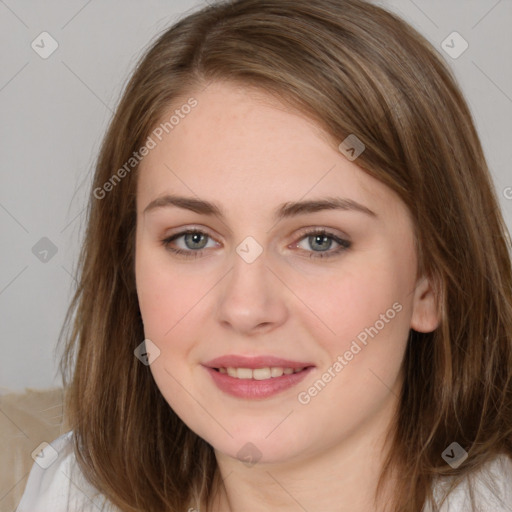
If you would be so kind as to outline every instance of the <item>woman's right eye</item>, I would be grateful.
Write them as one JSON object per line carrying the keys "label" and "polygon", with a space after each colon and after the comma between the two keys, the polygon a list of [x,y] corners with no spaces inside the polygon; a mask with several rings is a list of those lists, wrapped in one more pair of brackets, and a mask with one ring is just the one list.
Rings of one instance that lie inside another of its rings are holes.
{"label": "woman's right eye", "polygon": [[[198,230],[187,230],[175,234],[162,240],[162,245],[172,253],[188,257],[197,257],[202,255],[206,247],[207,249],[207,241],[212,238],[205,232]],[[179,247],[172,247],[171,245],[174,241]],[[181,243],[177,243],[181,239]]]}

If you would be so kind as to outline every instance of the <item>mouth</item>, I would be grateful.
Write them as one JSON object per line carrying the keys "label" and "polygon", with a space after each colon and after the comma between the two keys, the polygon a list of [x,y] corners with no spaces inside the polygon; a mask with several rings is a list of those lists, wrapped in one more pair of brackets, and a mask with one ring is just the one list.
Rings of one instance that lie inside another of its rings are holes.
{"label": "mouth", "polygon": [[255,357],[237,356],[225,356],[208,362],[203,365],[210,375],[214,383],[220,391],[237,398],[252,399],[264,399],[273,396],[293,387],[305,378],[307,374],[316,367],[310,363],[286,360],[270,356]]}

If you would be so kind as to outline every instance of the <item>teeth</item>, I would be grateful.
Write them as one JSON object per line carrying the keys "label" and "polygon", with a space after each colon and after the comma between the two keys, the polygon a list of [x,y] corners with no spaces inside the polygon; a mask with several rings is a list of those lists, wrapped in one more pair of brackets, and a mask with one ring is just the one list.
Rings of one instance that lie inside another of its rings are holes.
{"label": "teeth", "polygon": [[253,369],[247,368],[237,368],[229,367],[227,368],[220,368],[218,369],[220,373],[229,375],[231,377],[243,379],[266,380],[272,378],[281,377],[283,374],[288,375],[302,371],[305,368],[297,368],[269,367]]}
{"label": "teeth", "polygon": [[284,372],[283,368],[276,367],[273,367],[270,369],[271,373],[271,377],[278,377],[282,376]]}
{"label": "teeth", "polygon": [[255,369],[251,371],[250,372],[255,380],[262,380],[271,378],[271,369],[267,367],[268,368]]}
{"label": "teeth", "polygon": [[245,368],[238,368],[237,370],[236,368],[237,375],[236,375],[238,379],[251,379],[253,376],[253,372],[251,369]]}

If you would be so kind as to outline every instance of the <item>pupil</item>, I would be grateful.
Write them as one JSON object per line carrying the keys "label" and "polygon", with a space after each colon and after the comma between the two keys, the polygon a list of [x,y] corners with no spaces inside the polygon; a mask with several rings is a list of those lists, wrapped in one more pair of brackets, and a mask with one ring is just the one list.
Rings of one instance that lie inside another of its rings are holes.
{"label": "pupil", "polygon": [[[204,247],[204,244],[201,246],[201,239],[204,235],[200,233],[191,233],[187,234],[185,239],[187,243],[188,241],[192,242],[186,244],[187,246],[188,244],[189,248],[200,248]],[[197,244],[200,245],[200,247],[197,247]]]}
{"label": "pupil", "polygon": [[[324,235],[316,235],[310,238],[310,244],[312,240],[314,243],[311,245],[318,244],[320,247],[320,249],[329,249],[332,241],[331,239]],[[327,244],[324,243],[327,242]]]}

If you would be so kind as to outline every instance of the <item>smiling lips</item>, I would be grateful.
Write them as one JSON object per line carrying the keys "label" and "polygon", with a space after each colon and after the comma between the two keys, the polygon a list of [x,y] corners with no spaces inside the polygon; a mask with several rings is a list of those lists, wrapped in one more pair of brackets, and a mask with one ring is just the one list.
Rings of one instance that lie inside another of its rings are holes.
{"label": "smiling lips", "polygon": [[255,399],[261,399],[270,397],[295,385],[303,379],[314,367],[311,363],[292,361],[270,356],[251,357],[230,355],[214,359],[203,365],[209,373],[217,387],[222,391],[238,398]]}

